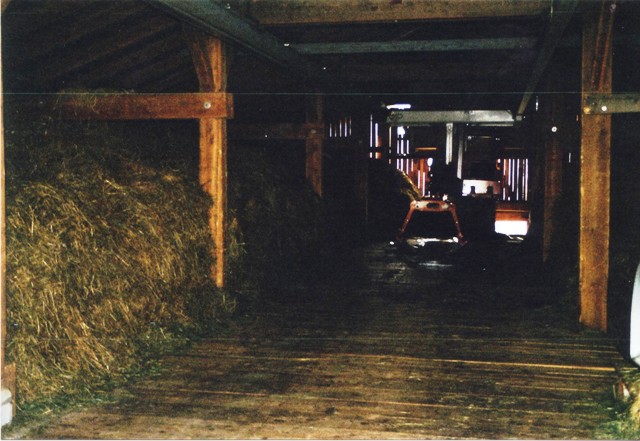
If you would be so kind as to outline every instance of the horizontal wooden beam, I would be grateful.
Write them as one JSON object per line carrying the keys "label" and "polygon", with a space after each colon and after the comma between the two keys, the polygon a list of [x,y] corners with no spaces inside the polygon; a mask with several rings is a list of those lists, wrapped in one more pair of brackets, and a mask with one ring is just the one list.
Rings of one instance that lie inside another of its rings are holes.
{"label": "horizontal wooden beam", "polygon": [[619,94],[589,94],[585,96],[583,107],[583,113],[588,114],[603,114],[626,113],[640,113],[640,93],[621,93]]}
{"label": "horizontal wooden beam", "polygon": [[427,1],[349,0],[253,0],[250,9],[250,16],[261,25],[290,25],[332,23],[391,22],[401,21],[452,20],[494,17],[523,17],[536,16],[549,11],[549,0],[539,0],[516,1],[510,0],[431,0]]}
{"label": "horizontal wooden beam", "polygon": [[7,97],[7,104],[20,104],[51,112],[55,116],[65,119],[92,120],[138,120],[161,119],[187,119],[216,118],[227,119],[233,117],[233,95],[225,93],[206,92],[202,93],[153,94],[117,93],[66,93],[47,95],[11,95]]}
{"label": "horizontal wooden beam", "polygon": [[514,125],[514,119],[512,113],[508,110],[483,110],[461,111],[409,111],[391,111],[386,121],[393,126],[401,126],[408,125],[415,126],[426,125],[434,123],[462,123],[484,125]]}
{"label": "horizontal wooden beam", "polygon": [[308,123],[297,124],[293,123],[278,123],[274,124],[234,124],[228,126],[229,136],[235,139],[247,140],[252,139],[268,139],[291,140],[303,140],[315,137],[322,137],[324,133],[324,127],[322,124]]}
{"label": "horizontal wooden beam", "polygon": [[537,45],[537,38],[519,37],[517,38],[498,38],[464,39],[415,40],[409,41],[354,42],[332,43],[317,43],[291,44],[292,48],[303,54],[342,54],[367,53],[427,52],[458,51],[531,49]]}

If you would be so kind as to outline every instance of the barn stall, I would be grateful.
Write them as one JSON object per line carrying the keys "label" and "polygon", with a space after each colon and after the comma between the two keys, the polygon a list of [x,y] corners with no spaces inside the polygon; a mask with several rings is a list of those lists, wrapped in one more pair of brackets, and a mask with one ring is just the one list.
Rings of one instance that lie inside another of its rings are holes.
{"label": "barn stall", "polygon": [[[219,414],[205,414],[212,422],[240,407],[238,422],[255,412],[248,396],[270,410],[244,429],[226,428],[238,436],[302,436],[314,423],[327,429],[317,437],[351,433],[350,437],[431,436],[585,436],[606,418],[584,402],[594,399],[585,391],[609,389],[617,380],[616,365],[625,363],[614,346],[625,339],[634,266],[638,258],[631,170],[637,102],[637,7],[631,2],[331,2],[13,1],[3,3],[3,99],[7,177],[7,313],[3,322],[3,383],[18,405],[91,391],[122,379],[144,363],[146,352],[167,352],[195,338],[204,345],[186,350],[212,354],[203,378],[186,375],[199,387],[185,387],[178,366],[164,392],[187,391],[218,396]],[[385,244],[393,239],[412,200],[434,195],[443,175],[463,186],[455,202],[468,243],[443,272],[409,266]],[[159,421],[189,396],[168,398],[144,382],[138,400],[168,407],[163,412],[137,414],[139,421]],[[370,378],[376,392],[342,380],[370,370],[374,357],[382,357]],[[535,319],[525,331],[513,328],[529,315],[553,317],[543,325],[553,331],[538,333]],[[243,323],[244,336],[225,345],[220,334],[231,323]],[[532,428],[553,411],[563,416],[538,433]],[[438,390],[460,368],[459,388]],[[237,351],[250,353],[239,376],[230,374],[238,367]],[[398,373],[385,367],[386,358],[407,364]],[[608,334],[575,334],[577,323]],[[407,392],[429,371],[438,372],[413,393]],[[265,371],[251,363],[281,360]],[[535,381],[525,386],[517,381],[534,371]],[[199,427],[198,437],[223,436]],[[207,386],[212,380],[229,382],[219,390]],[[575,396],[557,396],[562,389],[574,389]],[[542,396],[523,394],[522,390],[547,391]],[[333,389],[318,389],[323,377]],[[242,321],[254,316],[260,327]],[[514,401],[522,414],[509,413]]]}

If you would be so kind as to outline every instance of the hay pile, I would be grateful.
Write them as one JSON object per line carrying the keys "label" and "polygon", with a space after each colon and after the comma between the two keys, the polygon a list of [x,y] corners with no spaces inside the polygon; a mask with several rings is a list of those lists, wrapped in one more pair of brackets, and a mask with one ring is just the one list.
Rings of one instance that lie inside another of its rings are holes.
{"label": "hay pile", "polygon": [[412,201],[420,198],[420,192],[407,175],[384,161],[372,160],[369,163],[369,231],[372,238],[379,239],[393,239],[402,225]]}
{"label": "hay pile", "polygon": [[243,291],[258,290],[261,296],[281,295],[282,289],[309,280],[310,276],[318,275],[318,266],[325,251],[325,217],[322,202],[298,168],[287,162],[282,148],[271,146],[263,147],[258,144],[250,146],[236,145],[229,149],[228,167],[229,171],[229,258],[230,287]]}
{"label": "hay pile", "polygon": [[205,326],[225,309],[209,280],[211,248],[207,219],[210,198],[202,193],[195,179],[180,170],[151,167],[131,152],[137,148],[129,134],[111,130],[106,123],[54,123],[44,117],[34,122],[14,115],[6,118],[7,198],[7,290],[8,362],[16,362],[18,404],[46,399],[62,394],[75,394],[93,390],[106,382],[116,381],[142,364],[150,352],[160,352],[182,342],[180,331],[186,327]]}

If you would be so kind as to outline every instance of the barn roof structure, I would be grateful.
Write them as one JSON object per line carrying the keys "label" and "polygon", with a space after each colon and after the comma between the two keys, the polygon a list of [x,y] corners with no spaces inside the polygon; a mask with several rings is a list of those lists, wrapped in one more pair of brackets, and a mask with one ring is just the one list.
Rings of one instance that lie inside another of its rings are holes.
{"label": "barn roof structure", "polygon": [[[327,93],[361,94],[389,101],[411,98],[421,110],[510,109],[515,113],[525,113],[531,93],[540,91],[539,82],[550,61],[557,63],[564,74],[556,79],[568,90],[574,90],[580,76],[579,66],[582,25],[577,12],[586,2],[538,0],[516,1],[478,0],[395,1],[271,0],[125,1],[95,0],[87,1],[17,0],[3,16],[5,87],[6,92],[47,93],[73,89],[111,89],[153,93],[191,91],[197,88],[197,80],[182,30],[184,23],[230,42],[234,53],[229,76],[230,93],[301,92],[310,86]],[[615,23],[616,37],[612,44],[638,47],[638,39],[632,21],[637,14],[637,2],[623,0]]]}

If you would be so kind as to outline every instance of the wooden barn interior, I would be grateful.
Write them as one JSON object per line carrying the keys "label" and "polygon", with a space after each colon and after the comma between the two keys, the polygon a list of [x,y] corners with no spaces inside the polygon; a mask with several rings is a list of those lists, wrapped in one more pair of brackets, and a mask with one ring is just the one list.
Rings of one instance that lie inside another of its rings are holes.
{"label": "wooden barn interior", "polygon": [[[640,237],[637,182],[621,178],[638,167],[640,92],[640,1],[630,0],[51,0],[2,0],[3,217],[2,222],[2,343],[3,389],[10,390],[15,413],[16,378],[21,372],[5,354],[14,327],[7,320],[7,261],[4,171],[5,141],[16,120],[43,114],[56,121],[124,123],[143,131],[147,126],[175,128],[186,145],[170,154],[193,162],[199,185],[211,198],[208,223],[214,252],[209,278],[217,289],[226,290],[231,279],[229,264],[231,219],[228,178],[234,171],[227,156],[262,153],[308,184],[312,195],[333,215],[328,238],[352,252],[379,242],[387,246],[394,236],[380,233],[372,223],[372,171],[381,164],[407,177],[421,197],[434,196],[434,176],[443,169],[462,186],[459,208],[478,200],[490,200],[489,219],[468,214],[461,222],[471,232],[487,229],[519,243],[520,262],[547,270],[562,260],[563,247],[554,246],[554,232],[576,230],[576,295],[568,302],[578,311],[571,326],[610,342],[628,339],[632,276],[624,276],[622,294],[610,295],[622,253],[625,267],[638,265]],[[416,436],[550,436],[545,432],[472,431],[463,432],[406,432]],[[346,437],[391,436],[379,427],[377,432],[340,432]],[[242,435],[301,436],[304,432],[238,432]],[[327,415],[342,411],[338,400],[327,404]],[[579,346],[566,347],[575,357],[567,365],[579,364]],[[557,212],[571,206],[570,226]],[[308,432],[317,437],[332,436],[330,432]],[[488,244],[489,255],[502,252]],[[508,273],[510,268],[496,268],[497,274]],[[490,179],[479,169],[489,166]],[[92,437],[79,431],[74,436]]]}

